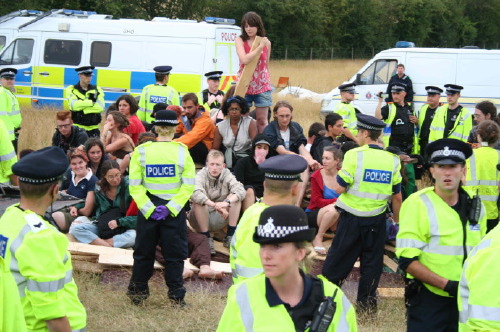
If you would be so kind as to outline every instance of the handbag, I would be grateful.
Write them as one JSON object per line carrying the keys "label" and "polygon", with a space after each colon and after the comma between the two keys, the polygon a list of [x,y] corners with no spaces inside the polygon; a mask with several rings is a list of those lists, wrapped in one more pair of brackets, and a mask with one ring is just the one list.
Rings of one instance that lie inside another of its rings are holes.
{"label": "handbag", "polygon": [[117,220],[122,217],[126,215],[125,198],[125,189],[122,182],[120,190],[120,207],[114,207],[100,215],[97,219],[98,234],[101,239],[107,239],[111,238],[116,235],[121,234],[127,231],[126,227],[120,226],[114,229],[110,229],[108,223],[112,220]]}

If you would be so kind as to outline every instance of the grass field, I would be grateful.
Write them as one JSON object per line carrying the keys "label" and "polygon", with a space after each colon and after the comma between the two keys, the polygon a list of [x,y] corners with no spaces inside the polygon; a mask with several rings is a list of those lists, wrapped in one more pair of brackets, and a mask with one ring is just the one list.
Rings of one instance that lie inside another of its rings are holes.
{"label": "grass field", "polygon": [[[87,310],[88,316],[88,331],[130,332],[179,331],[214,331],[225,305],[225,296],[218,293],[205,290],[189,292],[186,299],[190,306],[187,310],[177,309],[168,304],[165,287],[158,283],[151,283],[151,296],[142,307],[132,306],[125,294],[127,284],[101,284],[99,276],[75,271],[75,278],[79,288],[79,295]],[[326,93],[350,77],[364,64],[364,60],[352,61],[348,60],[318,61],[272,61],[270,66],[272,82],[276,86],[279,77],[284,76],[288,77],[292,86],[300,86],[318,93]],[[23,123],[19,145],[20,149],[30,148],[35,149],[50,145],[55,128],[55,109],[38,110],[22,109]],[[359,331],[405,331],[405,313],[403,301],[399,299],[383,299],[380,304],[378,318],[374,320],[358,317]],[[306,132],[311,123],[320,120],[319,114],[320,104],[305,100],[300,100],[292,95],[285,98],[295,106],[294,120],[300,123]],[[279,100],[274,95],[274,101]]]}

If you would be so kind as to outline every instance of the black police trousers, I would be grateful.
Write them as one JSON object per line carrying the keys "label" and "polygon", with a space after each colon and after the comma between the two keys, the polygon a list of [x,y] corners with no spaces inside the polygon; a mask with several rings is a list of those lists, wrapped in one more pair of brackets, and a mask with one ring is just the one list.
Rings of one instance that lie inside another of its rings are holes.
{"label": "black police trousers", "polygon": [[436,332],[453,332],[458,331],[458,323],[459,317],[457,301],[456,297],[446,297],[437,295],[428,290],[423,284],[421,290],[407,299],[407,332],[414,332],[429,331]]}
{"label": "black police trousers", "polygon": [[[164,278],[168,289],[168,297],[173,300],[179,300],[184,298],[186,292],[182,275],[184,267],[184,261],[188,256],[187,231],[186,216],[183,208],[176,217],[169,215],[166,219],[158,221],[146,219],[140,211],[137,220],[135,249],[133,254],[134,262],[132,275],[128,289],[128,295],[143,295],[145,299],[149,294],[148,282],[154,271],[155,254],[157,243],[161,246],[162,252],[165,262]],[[160,205],[164,205],[169,202],[152,196],[152,201],[156,206]]]}
{"label": "black police trousers", "polygon": [[358,217],[346,211],[341,211],[337,232],[334,238],[324,263],[322,273],[329,281],[341,287],[351,271],[358,257],[360,258],[360,276],[357,299],[357,304],[360,309],[376,310],[377,306],[376,292],[383,268],[384,245],[386,240],[386,230],[385,213],[376,216],[366,217]]}

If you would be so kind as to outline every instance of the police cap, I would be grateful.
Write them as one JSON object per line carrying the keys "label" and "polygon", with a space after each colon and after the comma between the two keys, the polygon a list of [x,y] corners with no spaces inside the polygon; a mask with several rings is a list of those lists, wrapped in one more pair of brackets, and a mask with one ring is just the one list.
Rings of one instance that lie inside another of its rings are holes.
{"label": "police cap", "polygon": [[210,71],[212,72],[205,73],[204,76],[208,78],[206,79],[216,80],[220,80],[221,77],[223,73],[222,71]]}
{"label": "police cap", "polygon": [[28,154],[12,166],[13,173],[19,177],[19,181],[21,182],[38,185],[57,181],[61,175],[65,173],[69,166],[68,159],[61,148],[57,147],[46,147]]}
{"label": "police cap", "polygon": [[446,94],[454,94],[459,93],[464,89],[463,86],[452,84],[447,84],[443,86],[446,88]]}
{"label": "police cap", "polygon": [[0,70],[0,78],[14,78],[18,71],[17,69],[13,68],[4,68]]}
{"label": "police cap", "polygon": [[82,74],[88,76],[93,74],[93,70],[96,68],[93,66],[84,66],[76,68],[75,69],[75,70],[78,74]]}
{"label": "police cap", "polygon": [[156,112],[156,116],[154,121],[152,121],[152,124],[158,126],[177,126],[178,124],[177,112],[170,110],[158,110],[160,111]]}
{"label": "police cap", "polygon": [[391,93],[398,92],[406,91],[407,85],[403,83],[398,83],[391,86]]}
{"label": "police cap", "polygon": [[360,129],[364,129],[368,130],[377,131],[384,129],[387,125],[382,121],[372,116],[365,114],[360,113],[356,115],[357,119],[357,127]]}
{"label": "police cap", "polygon": [[455,164],[461,164],[465,163],[468,158],[472,155],[473,151],[470,145],[462,141],[456,139],[444,138],[428,144],[425,150],[427,158],[430,164],[448,165]]}
{"label": "police cap", "polygon": [[309,228],[307,215],[301,208],[291,205],[276,205],[267,208],[262,212],[259,219],[259,223],[255,230],[253,237],[254,242],[262,244],[279,243],[291,242],[312,241],[315,235],[315,229]]}
{"label": "police cap", "polygon": [[443,91],[444,90],[440,88],[435,86],[426,86],[425,89],[426,90],[428,95],[430,95],[441,94]]}
{"label": "police cap", "polygon": [[162,74],[166,75],[170,74],[171,69],[172,71],[172,66],[157,66],[152,69],[154,70],[156,74]]}
{"label": "police cap", "polygon": [[357,85],[354,83],[345,83],[347,84],[343,84],[338,87],[340,91],[341,92],[356,93],[355,88],[353,88]]}
{"label": "police cap", "polygon": [[306,160],[302,157],[298,155],[293,154],[286,154],[282,155],[278,155],[267,159],[260,164],[259,163],[259,167],[265,174],[265,178],[276,180],[291,181],[300,179],[300,174],[305,171],[308,166]]}

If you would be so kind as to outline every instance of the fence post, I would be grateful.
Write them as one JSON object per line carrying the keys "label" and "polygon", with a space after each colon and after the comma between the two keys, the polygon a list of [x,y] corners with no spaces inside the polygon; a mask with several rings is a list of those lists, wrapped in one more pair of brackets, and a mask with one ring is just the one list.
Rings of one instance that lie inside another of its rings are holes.
{"label": "fence post", "polygon": [[313,48],[311,48],[310,51],[310,60],[312,60],[313,54]]}
{"label": "fence post", "polygon": [[333,60],[334,48],[331,48],[331,60]]}
{"label": "fence post", "polygon": [[352,47],[351,52],[351,57],[353,61],[354,59],[354,47]]}
{"label": "fence post", "polygon": [[288,48],[285,48],[285,60],[287,60],[287,58]]}

